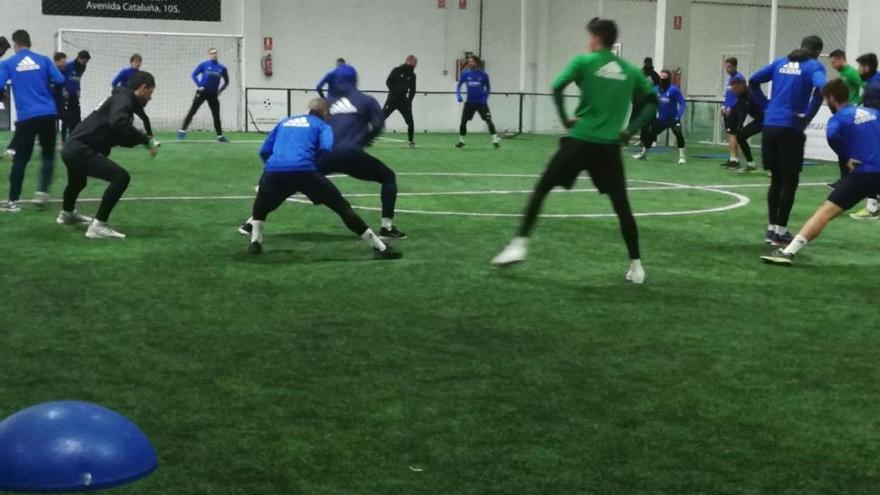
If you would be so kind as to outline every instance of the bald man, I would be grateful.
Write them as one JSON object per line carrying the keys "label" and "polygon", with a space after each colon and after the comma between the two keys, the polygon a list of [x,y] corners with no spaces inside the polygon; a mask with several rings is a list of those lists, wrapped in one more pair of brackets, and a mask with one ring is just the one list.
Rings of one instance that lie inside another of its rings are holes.
{"label": "bald man", "polygon": [[386,85],[389,91],[388,98],[383,108],[385,120],[395,111],[399,111],[407,124],[408,140],[408,148],[414,148],[414,122],[412,114],[412,102],[416,93],[416,75],[414,71],[418,62],[417,58],[413,55],[409,55],[404,64],[394,68],[389,75],[386,81]]}

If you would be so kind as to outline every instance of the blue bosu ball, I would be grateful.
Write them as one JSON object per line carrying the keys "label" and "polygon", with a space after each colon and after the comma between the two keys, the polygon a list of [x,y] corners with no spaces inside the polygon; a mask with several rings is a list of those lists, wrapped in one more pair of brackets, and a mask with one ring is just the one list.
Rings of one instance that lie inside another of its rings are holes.
{"label": "blue bosu ball", "polygon": [[73,401],[62,401],[42,404],[30,407],[12,415],[0,422],[0,490],[23,492],[73,492],[94,490],[122,485],[146,476],[157,468],[157,459],[154,449],[142,431],[122,415],[98,405]]}

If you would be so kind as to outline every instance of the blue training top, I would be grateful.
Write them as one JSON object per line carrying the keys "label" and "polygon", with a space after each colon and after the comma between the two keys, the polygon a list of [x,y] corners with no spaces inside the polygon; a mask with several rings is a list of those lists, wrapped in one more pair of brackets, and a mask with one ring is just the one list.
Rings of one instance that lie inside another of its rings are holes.
{"label": "blue training top", "polygon": [[81,78],[85,71],[86,66],[81,64],[74,60],[74,62],[67,64],[67,65],[63,74],[65,77],[65,88],[69,96],[73,96],[78,97],[81,91]]}
{"label": "blue training top", "polygon": [[364,94],[351,85],[337,82],[336,90],[337,97],[331,96],[328,100],[330,115],[328,122],[332,126],[335,139],[333,151],[338,152],[361,151],[379,135],[384,127],[384,116],[381,105],[375,98]]}
{"label": "blue training top", "polygon": [[829,119],[826,129],[828,143],[841,159],[846,160],[854,159],[861,162],[851,173],[880,173],[880,119],[880,111],[870,108],[847,105],[841,109]]}
{"label": "blue training top", "polygon": [[490,79],[487,73],[479,69],[475,69],[462,72],[456,88],[456,95],[459,102],[462,102],[461,86],[466,84],[467,94],[467,100],[469,103],[486,104],[491,93]]}
{"label": "blue training top", "polygon": [[765,114],[764,127],[782,127],[803,131],[818,111],[822,103],[821,89],[826,83],[826,72],[822,63],[813,58],[802,60],[791,60],[787,57],[782,57],[754,73],[748,83],[755,89],[759,89],[761,84],[772,81],[772,94]]}
{"label": "blue training top", "polygon": [[[336,89],[338,84],[345,84],[356,87],[358,76],[356,70],[352,65],[344,64],[337,67],[333,70],[327,73],[317,84],[316,89],[321,98],[334,97],[339,96]],[[326,95],[323,90],[324,86],[329,87]]]}
{"label": "blue training top", "polygon": [[[208,94],[217,94],[225,89],[229,83],[229,78],[227,68],[218,61],[208,60],[198,65],[193,72],[191,77],[197,87],[202,88]],[[219,85],[222,79],[223,85]]]}
{"label": "blue training top", "polygon": [[661,90],[659,86],[655,86],[655,90],[658,94],[659,102],[657,115],[657,119],[661,122],[666,123],[671,123],[675,121],[681,121],[684,115],[686,108],[686,101],[679,88],[675,84],[671,84],[665,91]]}
{"label": "blue training top", "polygon": [[49,84],[61,85],[65,83],[64,77],[50,58],[33,52],[28,49],[22,49],[11,57],[0,62],[0,93],[3,92],[7,80],[11,80],[14,93],[14,102],[18,120],[23,121],[38,117],[57,115],[56,103]]}
{"label": "blue training top", "polygon": [[299,172],[316,171],[316,162],[321,154],[328,152],[332,149],[334,139],[331,127],[320,118],[310,114],[285,117],[275,127],[263,143],[259,153],[265,164],[264,171],[269,172]]}
{"label": "blue training top", "polygon": [[128,81],[134,73],[135,73],[139,70],[129,66],[124,68],[120,70],[114,78],[111,83],[112,87],[127,86]]}
{"label": "blue training top", "polygon": [[743,74],[739,72],[735,72],[728,80],[725,92],[723,108],[732,109],[738,102],[739,98],[732,90],[731,86],[734,81],[740,80],[744,82],[747,81]]}

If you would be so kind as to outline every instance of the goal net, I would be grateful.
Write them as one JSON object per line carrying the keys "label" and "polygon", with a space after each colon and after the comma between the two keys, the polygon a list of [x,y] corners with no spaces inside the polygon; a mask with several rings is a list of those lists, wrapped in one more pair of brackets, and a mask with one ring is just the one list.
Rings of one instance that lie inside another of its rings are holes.
{"label": "goal net", "polygon": [[[154,130],[178,130],[191,105],[196,88],[191,78],[192,72],[197,65],[207,59],[207,50],[213,47],[219,51],[219,61],[227,67],[230,79],[229,87],[221,94],[221,119],[224,131],[238,131],[244,128],[242,65],[242,40],[240,36],[214,35],[61,29],[58,33],[58,49],[66,53],[70,63],[80,50],[88,50],[91,57],[82,80],[81,106],[84,118],[110,94],[112,80],[121,69],[128,66],[131,55],[138,52],[143,58],[142,69],[154,75],[158,86],[146,110]],[[213,123],[208,105],[204,103],[190,125],[190,130],[213,130]],[[135,126],[141,122],[135,118]]]}

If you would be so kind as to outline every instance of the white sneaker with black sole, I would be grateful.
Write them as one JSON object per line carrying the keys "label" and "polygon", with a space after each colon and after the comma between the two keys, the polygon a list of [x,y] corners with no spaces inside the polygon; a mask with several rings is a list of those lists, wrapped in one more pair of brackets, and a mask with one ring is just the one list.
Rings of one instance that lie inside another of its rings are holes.
{"label": "white sneaker with black sole", "polygon": [[13,213],[19,213],[21,210],[19,203],[14,201],[7,201],[7,202],[0,204],[0,212]]}
{"label": "white sneaker with black sole", "polygon": [[90,224],[85,236],[90,239],[125,239],[126,235],[114,230],[105,223],[95,220]]}

